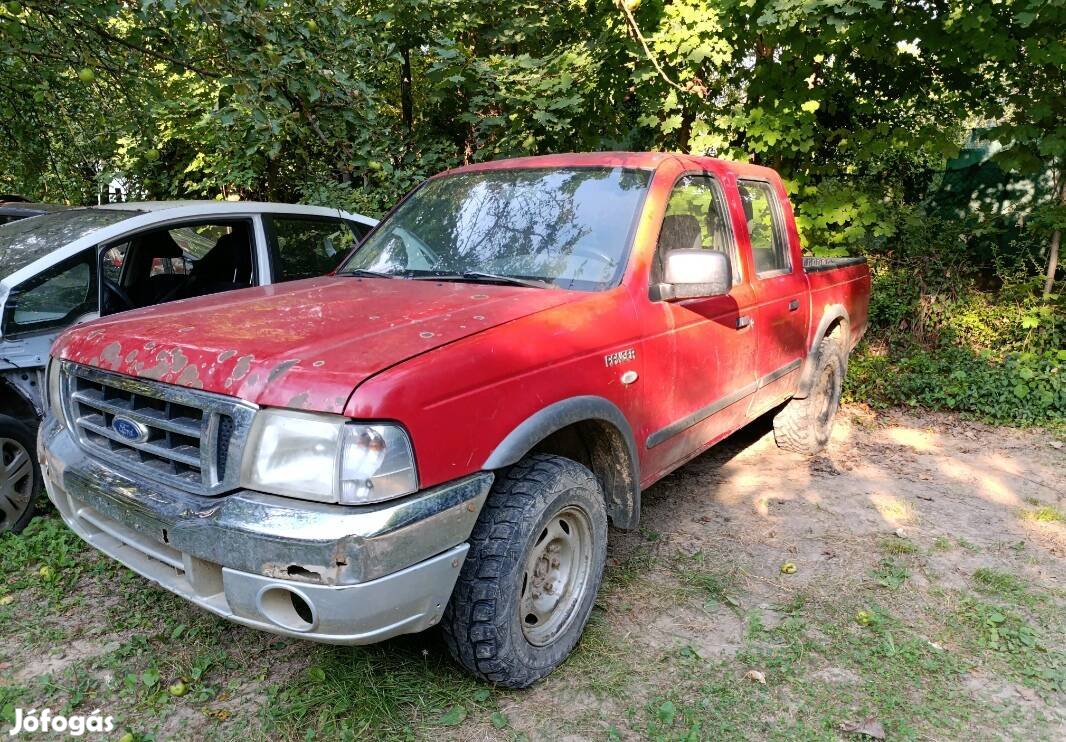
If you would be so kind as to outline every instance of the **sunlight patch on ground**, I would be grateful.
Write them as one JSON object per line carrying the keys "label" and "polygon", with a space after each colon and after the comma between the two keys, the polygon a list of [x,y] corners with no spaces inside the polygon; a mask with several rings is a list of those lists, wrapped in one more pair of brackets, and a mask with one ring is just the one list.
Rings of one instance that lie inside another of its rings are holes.
{"label": "sunlight patch on ground", "polygon": [[911,504],[892,495],[874,493],[869,496],[870,501],[882,517],[890,526],[897,527],[917,523],[917,513]]}
{"label": "sunlight patch on ground", "polygon": [[940,451],[939,436],[934,433],[910,428],[894,427],[884,431],[887,437],[894,442],[900,445],[906,446],[918,452],[929,453]]}
{"label": "sunlight patch on ground", "polygon": [[980,487],[986,498],[998,504],[1012,506],[1017,506],[1021,504],[1020,498],[1000,480],[996,477],[985,474],[980,477]]}
{"label": "sunlight patch on ground", "polygon": [[997,477],[989,474],[984,470],[976,468],[962,461],[948,459],[940,462],[939,467],[941,472],[946,476],[958,481],[973,484],[978,495],[991,502],[1001,505],[1012,507],[1021,506],[1021,500],[1014,492]]}
{"label": "sunlight patch on ground", "polygon": [[1024,474],[1024,471],[1018,462],[997,453],[987,455],[983,457],[983,461],[988,463],[989,465],[1006,473],[1020,476]]}
{"label": "sunlight patch on ground", "polygon": [[1010,507],[1016,507],[1021,504],[1021,500],[1012,488],[1004,484],[1002,480],[983,469],[974,467],[958,459],[948,459],[940,462],[939,467],[942,474],[958,482],[965,482],[974,485],[979,496],[987,501]]}

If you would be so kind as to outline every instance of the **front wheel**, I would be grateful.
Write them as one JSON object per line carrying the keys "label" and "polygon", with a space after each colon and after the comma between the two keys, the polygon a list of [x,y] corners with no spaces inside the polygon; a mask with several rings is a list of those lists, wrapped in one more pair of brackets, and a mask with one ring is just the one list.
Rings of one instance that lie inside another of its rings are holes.
{"label": "front wheel", "polygon": [[456,661],[477,677],[512,688],[524,688],[549,674],[568,657],[578,642],[591,613],[606,561],[607,517],[602,490],[593,474],[585,467],[561,456],[536,454],[516,464],[495,483],[470,539],[471,547],[441,624],[446,642]]}
{"label": "front wheel", "polygon": [[828,444],[832,427],[832,421],[840,402],[846,365],[846,355],[837,341],[830,337],[822,339],[817,351],[818,371],[809,394],[805,399],[792,399],[773,419],[775,441],[779,447],[793,452],[810,455],[818,453]]}
{"label": "front wheel", "polygon": [[34,431],[21,421],[6,415],[0,415],[0,533],[7,531],[19,532],[29,523],[34,513],[34,505],[42,483],[36,460]]}

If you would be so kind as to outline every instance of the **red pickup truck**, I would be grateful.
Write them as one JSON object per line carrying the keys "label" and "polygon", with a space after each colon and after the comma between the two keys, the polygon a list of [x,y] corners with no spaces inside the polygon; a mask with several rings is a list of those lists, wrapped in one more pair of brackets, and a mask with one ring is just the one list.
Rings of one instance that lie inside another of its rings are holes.
{"label": "red pickup truck", "polygon": [[870,281],[864,259],[804,259],[782,180],[770,169],[700,157],[645,153],[597,153],[515,159],[463,167],[431,178],[403,199],[331,276],[177,302],[71,328],[53,346],[39,452],[49,495],[70,527],[98,549],[207,610],[247,626],[324,642],[359,645],[439,625],[458,663],[487,681],[525,687],[563,662],[583,633],[603,573],[609,522],[622,530],[637,527],[642,490],[757,416],[774,410],[774,434],[783,448],[811,453],[826,445],[850,351],[865,330]]}

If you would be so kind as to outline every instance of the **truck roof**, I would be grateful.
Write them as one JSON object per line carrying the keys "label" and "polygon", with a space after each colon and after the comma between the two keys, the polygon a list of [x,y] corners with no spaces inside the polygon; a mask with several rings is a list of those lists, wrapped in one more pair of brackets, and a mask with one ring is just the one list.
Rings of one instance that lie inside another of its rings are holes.
{"label": "truck roof", "polygon": [[605,152],[566,153],[538,156],[520,157],[466,165],[446,171],[435,177],[478,171],[529,168],[614,167],[653,170],[665,161],[672,159],[691,163],[694,168],[731,171],[739,175],[764,179],[776,180],[779,176],[772,169],[752,164],[704,156],[665,152],[603,151]]}

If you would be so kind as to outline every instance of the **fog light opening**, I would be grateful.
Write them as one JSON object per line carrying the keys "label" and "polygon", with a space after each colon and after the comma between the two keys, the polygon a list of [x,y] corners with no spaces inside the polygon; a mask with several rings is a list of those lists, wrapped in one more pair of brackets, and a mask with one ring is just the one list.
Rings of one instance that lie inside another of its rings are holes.
{"label": "fog light opening", "polygon": [[297,591],[278,586],[268,586],[261,591],[258,597],[258,606],[263,615],[272,622],[284,628],[302,632],[311,631],[317,623],[317,618],[313,606],[304,595]]}
{"label": "fog light opening", "polygon": [[313,624],[314,618],[310,605],[300,596],[295,593],[290,592],[289,595],[293,609],[300,618],[309,625]]}

